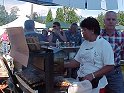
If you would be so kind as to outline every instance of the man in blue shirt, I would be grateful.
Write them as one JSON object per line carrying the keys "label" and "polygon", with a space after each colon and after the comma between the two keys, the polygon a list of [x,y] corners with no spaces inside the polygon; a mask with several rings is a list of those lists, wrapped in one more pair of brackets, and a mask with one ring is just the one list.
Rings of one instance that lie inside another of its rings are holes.
{"label": "man in blue shirt", "polygon": [[77,46],[80,46],[82,43],[82,36],[80,30],[78,30],[78,25],[76,23],[72,23],[72,25],[71,25],[69,30],[65,32],[67,39],[67,41],[71,43],[71,42],[75,42],[76,47]]}
{"label": "man in blue shirt", "polygon": [[35,30],[35,24],[33,20],[26,20],[24,24],[24,30],[25,32],[24,33],[26,37],[38,37],[39,41],[43,41],[44,39],[42,35],[42,34],[37,33]]}

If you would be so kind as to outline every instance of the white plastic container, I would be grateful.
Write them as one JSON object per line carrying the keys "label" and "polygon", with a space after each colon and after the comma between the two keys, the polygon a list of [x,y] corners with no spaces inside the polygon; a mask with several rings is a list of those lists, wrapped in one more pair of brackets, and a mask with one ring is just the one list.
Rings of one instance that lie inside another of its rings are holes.
{"label": "white plastic container", "polygon": [[59,48],[60,47],[60,43],[58,39],[56,39],[56,47]]}
{"label": "white plastic container", "polygon": [[70,87],[69,85],[68,92],[69,93],[91,93],[92,91],[92,85],[89,80],[83,80],[85,81],[77,82],[73,82],[73,83]]}

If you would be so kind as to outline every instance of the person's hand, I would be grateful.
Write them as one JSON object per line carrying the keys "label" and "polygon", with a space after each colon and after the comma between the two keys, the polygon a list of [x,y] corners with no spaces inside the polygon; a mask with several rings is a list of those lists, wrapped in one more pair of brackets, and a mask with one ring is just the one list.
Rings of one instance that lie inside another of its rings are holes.
{"label": "person's hand", "polygon": [[56,32],[56,29],[54,28],[53,27],[52,32]]}
{"label": "person's hand", "polygon": [[84,77],[83,76],[83,80],[87,80],[92,81],[94,79],[92,74],[93,73],[89,74]]}
{"label": "person's hand", "polygon": [[56,30],[56,34],[60,35],[60,31],[58,30]]}
{"label": "person's hand", "polygon": [[52,32],[54,32],[54,33],[59,35],[60,33],[60,31],[56,29],[53,29]]}

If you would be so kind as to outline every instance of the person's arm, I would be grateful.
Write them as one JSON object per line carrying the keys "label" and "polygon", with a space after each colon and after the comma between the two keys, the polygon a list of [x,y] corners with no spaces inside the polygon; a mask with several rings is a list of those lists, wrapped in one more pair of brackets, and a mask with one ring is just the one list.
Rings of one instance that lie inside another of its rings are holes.
{"label": "person's arm", "polygon": [[61,39],[65,42],[67,41],[67,39],[64,31],[62,31],[62,35],[60,31],[60,33],[57,33]]}
{"label": "person's arm", "polygon": [[100,77],[111,71],[114,67],[114,65],[107,65],[103,67],[99,70],[93,73],[91,73],[87,75],[83,78],[85,80],[86,79],[91,81],[95,78]]}
{"label": "person's arm", "polygon": [[48,41],[51,43],[52,42],[53,34],[51,33],[48,38]]}
{"label": "person's arm", "polygon": [[99,70],[93,73],[95,77],[99,77],[104,75],[109,72],[113,69],[114,69],[114,65],[107,65],[103,67]]}
{"label": "person's arm", "polygon": [[64,65],[65,68],[75,68],[80,66],[80,63],[73,59],[74,60],[68,61],[70,62],[65,62]]}
{"label": "person's arm", "polygon": [[51,33],[48,37],[49,46],[54,46],[55,45],[52,41],[53,37],[53,33]]}
{"label": "person's arm", "polygon": [[65,43],[67,40],[67,39],[64,31],[62,30],[63,31],[54,29],[55,31],[54,30],[55,34],[57,34]]}

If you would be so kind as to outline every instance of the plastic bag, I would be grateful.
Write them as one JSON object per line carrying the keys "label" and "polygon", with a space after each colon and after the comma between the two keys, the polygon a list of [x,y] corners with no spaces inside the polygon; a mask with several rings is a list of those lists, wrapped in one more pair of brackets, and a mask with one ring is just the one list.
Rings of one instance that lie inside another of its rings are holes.
{"label": "plastic bag", "polygon": [[90,81],[88,80],[83,80],[85,81],[77,82],[73,82],[71,86],[69,86],[68,91],[68,93],[91,93],[92,91],[92,85]]}

